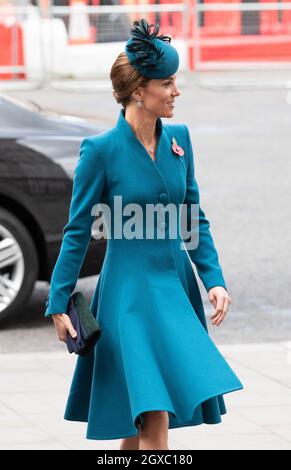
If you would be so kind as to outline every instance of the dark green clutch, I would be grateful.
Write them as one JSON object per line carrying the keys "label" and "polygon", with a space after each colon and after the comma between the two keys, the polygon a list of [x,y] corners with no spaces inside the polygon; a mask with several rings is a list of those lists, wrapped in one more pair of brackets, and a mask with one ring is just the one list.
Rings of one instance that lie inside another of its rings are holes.
{"label": "dark green clutch", "polygon": [[71,320],[73,326],[77,333],[77,338],[75,339],[68,333],[66,341],[67,346],[70,353],[74,352],[82,356],[87,355],[96,343],[102,333],[99,325],[90,308],[90,306],[82,292],[78,291],[73,293],[70,297],[68,305],[67,312]]}

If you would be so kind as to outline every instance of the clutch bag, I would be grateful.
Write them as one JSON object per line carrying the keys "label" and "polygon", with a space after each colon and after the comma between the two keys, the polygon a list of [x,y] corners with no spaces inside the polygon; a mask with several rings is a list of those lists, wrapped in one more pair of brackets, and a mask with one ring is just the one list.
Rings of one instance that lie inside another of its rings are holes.
{"label": "clutch bag", "polygon": [[89,305],[85,297],[82,292],[78,291],[71,294],[68,304],[67,313],[69,316],[72,324],[77,333],[77,337],[73,338],[68,332],[66,340],[68,351],[83,356],[87,355],[96,343],[101,335],[101,330],[99,325],[91,310]]}

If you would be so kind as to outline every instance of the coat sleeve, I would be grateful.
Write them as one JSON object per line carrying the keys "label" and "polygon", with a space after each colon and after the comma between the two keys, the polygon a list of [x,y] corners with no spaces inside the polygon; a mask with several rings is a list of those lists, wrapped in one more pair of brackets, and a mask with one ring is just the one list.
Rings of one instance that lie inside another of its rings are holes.
{"label": "coat sleeve", "polygon": [[85,137],[81,143],[79,158],[76,166],[73,180],[72,193],[69,212],[69,217],[67,222],[63,229],[63,238],[59,254],[51,277],[50,288],[46,303],[45,317],[55,313],[66,313],[70,296],[76,285],[81,267],[87,251],[91,237],[91,225],[95,221],[91,213],[93,206],[99,202],[104,187],[105,175],[103,160],[96,147],[91,137]]}
{"label": "coat sleeve", "polygon": [[[226,290],[226,284],[222,272],[218,256],[210,230],[210,222],[206,219],[205,214],[200,205],[199,189],[194,174],[194,159],[192,145],[188,127],[185,125],[186,132],[187,150],[188,159],[187,166],[187,185],[186,194],[184,202],[187,212],[187,230],[197,236],[197,231],[199,232],[198,245],[194,248],[186,248],[191,260],[195,264],[199,276],[204,286],[207,291],[214,286],[223,286]],[[199,229],[191,228],[198,224],[192,223],[191,218],[190,204],[199,204],[199,211],[197,208],[197,213],[199,212]]]}

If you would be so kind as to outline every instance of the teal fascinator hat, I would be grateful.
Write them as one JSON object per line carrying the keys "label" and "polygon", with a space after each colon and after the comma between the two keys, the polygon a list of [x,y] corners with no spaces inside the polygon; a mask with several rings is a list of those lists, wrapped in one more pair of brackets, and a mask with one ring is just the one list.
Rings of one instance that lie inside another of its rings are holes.
{"label": "teal fascinator hat", "polygon": [[[149,25],[145,19],[141,19],[140,21],[135,20],[131,29],[131,38],[126,42],[125,50],[130,63],[134,68],[140,72],[143,76],[154,79],[165,78],[173,74],[178,70],[179,64],[179,56],[177,51],[170,43],[172,39],[170,36],[162,35],[162,34],[158,36],[159,30],[159,26],[157,23],[154,25]],[[150,30],[154,27],[153,31]]]}

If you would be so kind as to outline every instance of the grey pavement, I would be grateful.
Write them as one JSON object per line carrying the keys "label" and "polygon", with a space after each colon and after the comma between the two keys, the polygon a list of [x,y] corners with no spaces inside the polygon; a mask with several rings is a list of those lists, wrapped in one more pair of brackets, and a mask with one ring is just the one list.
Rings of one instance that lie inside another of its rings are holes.
{"label": "grey pavement", "polygon": [[[215,425],[203,425],[173,429],[169,430],[169,448],[173,450],[212,450],[217,449],[234,450],[291,450],[291,342],[278,342],[274,343],[220,345],[219,349],[240,378],[246,388],[224,395],[227,411],[222,417],[222,422]],[[0,394],[0,449],[83,449],[108,450],[119,449],[121,440],[92,440],[85,437],[87,423],[75,422],[64,420],[63,414],[76,359],[76,355],[63,351],[57,352],[45,352],[2,354],[0,360],[1,387]]]}

